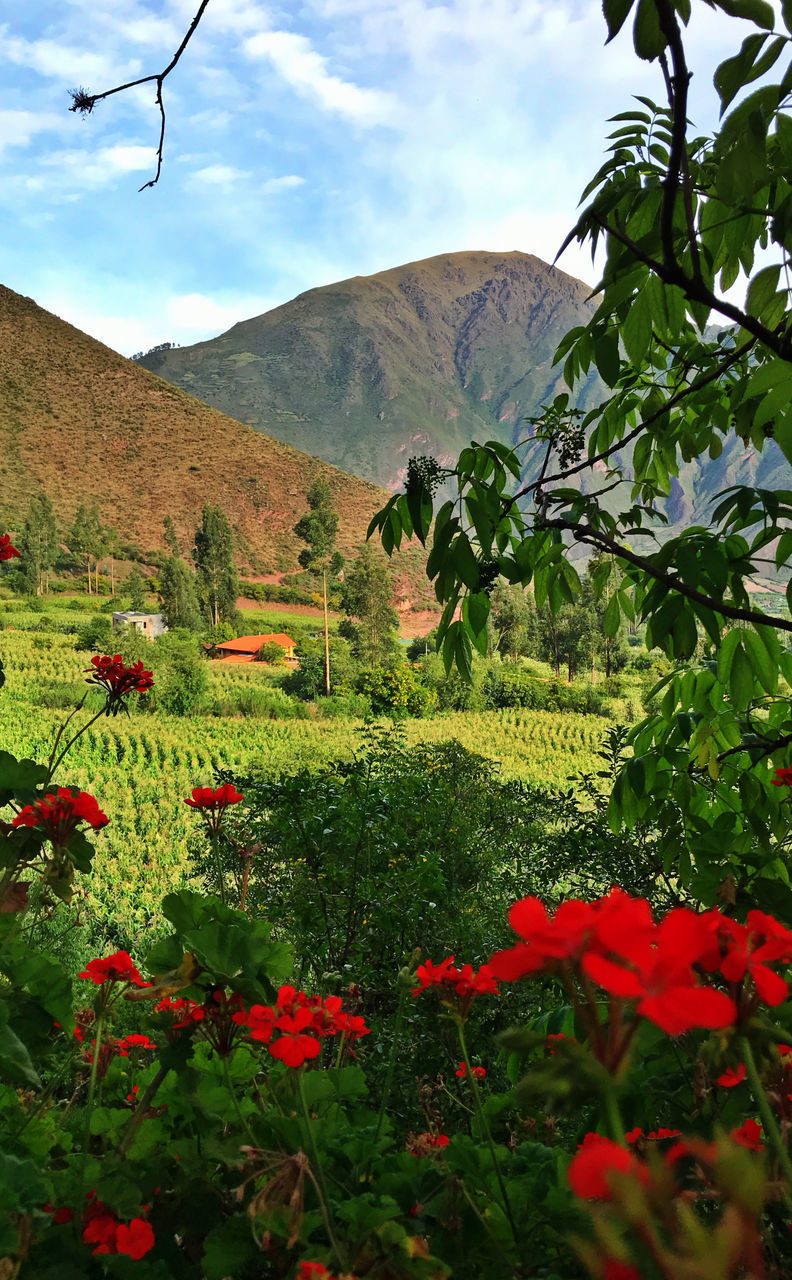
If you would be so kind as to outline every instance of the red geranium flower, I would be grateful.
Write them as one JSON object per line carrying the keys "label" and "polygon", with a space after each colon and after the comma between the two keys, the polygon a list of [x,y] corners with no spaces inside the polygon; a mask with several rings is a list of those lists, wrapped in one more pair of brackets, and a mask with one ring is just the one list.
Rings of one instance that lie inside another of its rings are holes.
{"label": "red geranium flower", "polygon": [[573,1193],[583,1199],[611,1199],[613,1190],[613,1174],[630,1175],[645,1183],[648,1179],[648,1171],[635,1155],[626,1148],[599,1134],[589,1134],[574,1157],[567,1171],[568,1180]]}
{"label": "red geranium flower", "polygon": [[792,786],[792,767],[780,767],[775,769],[775,777],[771,780],[771,784],[777,786]]}
{"label": "red geranium flower", "polygon": [[761,1000],[773,1006],[780,1004],[786,999],[788,992],[787,982],[768,967],[768,963],[781,962],[788,963],[792,958],[792,933],[781,925],[772,917],[758,910],[748,912],[746,925],[734,927],[735,922],[730,922],[726,954],[720,961],[720,972],[728,982],[740,982],[749,974]]}
{"label": "red geranium flower", "polygon": [[331,1274],[323,1264],[313,1261],[302,1261],[299,1265],[299,1270],[297,1274],[296,1280],[332,1280]]}
{"label": "red geranium flower", "polygon": [[718,1086],[729,1088],[734,1087],[743,1081],[746,1077],[746,1066],[740,1062],[736,1068],[728,1068],[717,1080]]}
{"label": "red geranium flower", "polygon": [[[486,1069],[480,1066],[472,1067],[471,1074],[475,1079],[482,1079],[486,1077]],[[455,1073],[457,1077],[464,1078],[467,1076],[467,1068],[466,1063],[462,1061]]]}
{"label": "red geranium flower", "polygon": [[149,985],[145,982],[126,951],[121,951],[111,956],[92,960],[78,976],[93,981],[97,986],[105,983],[124,982],[140,987],[145,987]]}
{"label": "red geranium flower", "polygon": [[294,1015],[285,1014],[276,1019],[275,1025],[281,1033],[277,1041],[269,1046],[269,1051],[272,1056],[283,1061],[286,1066],[294,1068],[302,1066],[305,1061],[317,1057],[321,1048],[319,1040],[313,1034],[307,1034],[307,1029],[312,1027],[313,1013],[309,1008],[297,1009]]}
{"label": "red geranium flower", "polygon": [[450,1139],[447,1135],[440,1133],[425,1132],[418,1134],[409,1134],[407,1141],[407,1150],[418,1158],[424,1158],[436,1151],[441,1150],[449,1145]]}
{"label": "red geranium flower", "polygon": [[130,666],[126,666],[121,655],[117,654],[111,657],[95,655],[91,660],[91,666],[84,671],[89,672],[87,683],[104,687],[108,696],[108,710],[118,710],[125,695],[133,691],[144,692],[151,688],[154,682],[153,673],[143,668],[143,663],[139,660]]}
{"label": "red geranium flower", "polygon": [[151,1226],[144,1218],[133,1218],[128,1225],[119,1224],[116,1231],[115,1240],[116,1253],[124,1254],[137,1261],[151,1250],[155,1242],[154,1232]]}
{"label": "red geranium flower", "polygon": [[128,1050],[137,1048],[142,1049],[156,1050],[157,1046],[149,1037],[144,1034],[137,1033],[128,1035],[119,1041],[121,1056],[128,1056]]}
{"label": "red geranium flower", "polygon": [[65,848],[83,821],[94,830],[99,830],[108,824],[109,820],[106,814],[100,810],[95,797],[85,792],[73,792],[67,788],[58,788],[56,794],[48,794],[23,808],[12,820],[12,827],[40,828],[57,849]]}
{"label": "red geranium flower", "polygon": [[228,806],[242,801],[244,797],[241,793],[237,792],[232,784],[225,784],[214,790],[210,787],[197,787],[193,789],[191,798],[185,799],[185,803],[191,807],[198,809],[206,822],[210,832],[215,834],[219,831],[223,816]]}
{"label": "red geranium flower", "polygon": [[16,557],[20,557],[21,553],[10,543],[10,534],[0,535],[0,561],[6,561]]}
{"label": "red geranium flower", "polygon": [[736,1142],[750,1150],[759,1151],[763,1149],[763,1144],[761,1140],[762,1133],[761,1126],[753,1119],[748,1119],[741,1127],[733,1129],[730,1133],[730,1137]]}
{"label": "red geranium flower", "polygon": [[605,1260],[605,1269],[603,1275],[603,1280],[641,1280],[640,1273],[633,1265],[612,1257]]}

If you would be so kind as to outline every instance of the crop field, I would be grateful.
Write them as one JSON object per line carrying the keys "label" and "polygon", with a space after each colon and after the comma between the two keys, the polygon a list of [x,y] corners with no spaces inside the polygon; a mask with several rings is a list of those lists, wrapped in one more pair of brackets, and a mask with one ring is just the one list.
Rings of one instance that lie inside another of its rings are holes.
{"label": "crop field", "polygon": [[[198,825],[191,809],[182,803],[194,786],[210,783],[217,768],[275,776],[349,757],[361,743],[361,722],[347,718],[330,720],[286,720],[206,715],[182,718],[137,710],[129,718],[99,719],[80,740],[58,773],[57,783],[92,791],[111,819],[109,826],[99,835],[95,872],[89,882],[87,906],[93,919],[103,921],[109,939],[121,944],[150,930],[163,894],[183,881],[189,842]],[[573,772],[592,769],[604,725],[599,718],[557,713],[515,711],[450,713],[425,720],[410,720],[393,728],[410,744],[456,739],[468,748],[500,762],[503,775],[535,783],[563,785]],[[74,636],[7,630],[0,632],[0,653],[7,679],[0,696],[0,750],[46,760],[55,734],[69,710],[40,706],[40,699],[57,686],[81,689],[89,656],[75,649]],[[208,666],[213,692],[261,682],[260,667]],[[75,724],[89,718],[92,695]]]}

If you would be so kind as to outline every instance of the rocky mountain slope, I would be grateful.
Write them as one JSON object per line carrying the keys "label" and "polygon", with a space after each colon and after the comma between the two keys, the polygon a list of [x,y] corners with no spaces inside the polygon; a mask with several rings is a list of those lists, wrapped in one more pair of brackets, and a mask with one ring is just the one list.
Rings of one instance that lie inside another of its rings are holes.
{"label": "rocky mountain slope", "polygon": [[299,545],[290,530],[306,508],[305,493],[318,471],[327,476],[340,516],[340,543],[348,550],[363,541],[367,522],[387,495],[370,483],[354,478],[228,417],[160,379],[12,291],[0,285],[0,515],[11,528],[35,492],[45,491],[65,524],[82,501],[97,500],[104,520],[146,550],[161,545],[163,517],[170,514],[185,545],[190,542],[204,502],[218,503],[228,514],[237,535],[241,560],[254,559],[263,565],[292,567]]}
{"label": "rocky mountain slope", "polygon": [[[461,252],[436,257],[309,291],[279,308],[240,323],[221,336],[193,346],[153,353],[142,362],[162,377],[256,428],[389,488],[399,488],[409,456],[426,452],[449,461],[472,439],[497,438],[509,444],[527,435],[523,419],[538,412],[563,386],[559,368],[552,365],[554,350],[567,328],[586,321],[593,308],[587,286],[537,258],[523,253]],[[665,505],[672,529],[706,520],[709,503],[716,492],[735,482],[790,488],[792,482],[786,462],[771,442],[761,455],[732,439],[717,460],[685,465]],[[576,391],[579,407],[592,406],[603,392],[595,376]],[[529,450],[527,471],[538,463]]]}
{"label": "rocky mountain slope", "polygon": [[556,344],[567,328],[590,315],[587,286],[533,257],[520,253],[463,252],[446,255],[313,290],[268,313],[237,324],[222,336],[193,346],[152,353],[141,361],[147,368],[234,417],[376,483],[398,488],[410,454],[429,453],[449,461],[473,438],[515,439],[523,418],[558,391],[561,376],[551,363]]}

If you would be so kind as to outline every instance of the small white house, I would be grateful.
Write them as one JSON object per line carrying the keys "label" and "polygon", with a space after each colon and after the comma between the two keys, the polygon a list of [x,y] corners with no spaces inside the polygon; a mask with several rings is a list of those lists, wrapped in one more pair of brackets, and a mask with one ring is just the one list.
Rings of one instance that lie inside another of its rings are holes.
{"label": "small white house", "polygon": [[112,626],[114,632],[120,631],[126,626],[133,626],[148,639],[152,639],[168,630],[161,613],[151,614],[135,611],[122,611],[112,613]]}

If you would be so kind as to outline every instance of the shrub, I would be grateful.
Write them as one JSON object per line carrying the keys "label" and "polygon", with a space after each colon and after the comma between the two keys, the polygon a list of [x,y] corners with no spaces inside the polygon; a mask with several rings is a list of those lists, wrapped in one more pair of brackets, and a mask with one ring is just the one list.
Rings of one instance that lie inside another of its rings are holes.
{"label": "shrub", "polygon": [[77,629],[77,648],[81,650],[90,651],[102,650],[106,652],[111,644],[112,626],[110,618],[105,615],[97,615]]}

